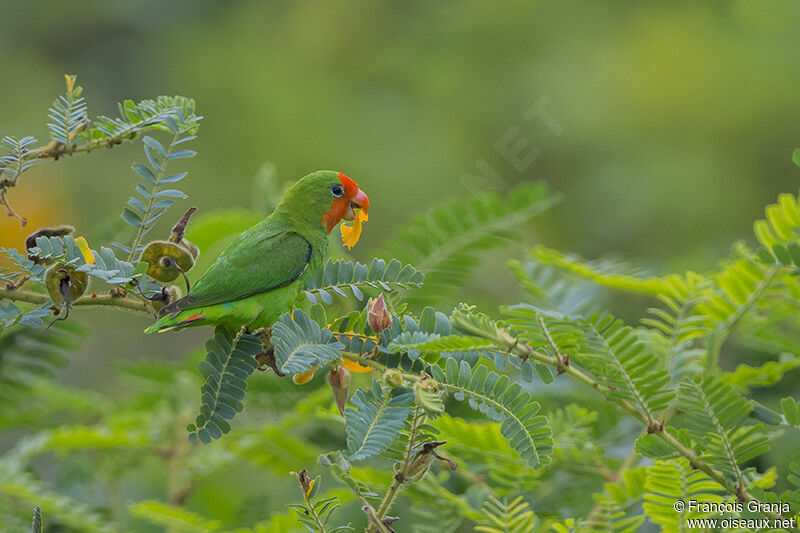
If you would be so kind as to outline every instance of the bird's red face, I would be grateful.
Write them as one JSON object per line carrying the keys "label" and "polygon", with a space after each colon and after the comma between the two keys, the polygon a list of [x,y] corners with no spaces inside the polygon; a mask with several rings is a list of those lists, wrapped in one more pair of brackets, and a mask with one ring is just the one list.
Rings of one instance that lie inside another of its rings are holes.
{"label": "bird's red face", "polygon": [[360,223],[367,220],[367,213],[369,210],[369,198],[352,179],[342,173],[338,173],[338,177],[340,182],[341,188],[335,185],[331,190],[334,197],[330,209],[323,217],[323,222],[326,226],[327,232],[330,233],[341,220],[355,221],[353,227],[358,226],[360,235]]}

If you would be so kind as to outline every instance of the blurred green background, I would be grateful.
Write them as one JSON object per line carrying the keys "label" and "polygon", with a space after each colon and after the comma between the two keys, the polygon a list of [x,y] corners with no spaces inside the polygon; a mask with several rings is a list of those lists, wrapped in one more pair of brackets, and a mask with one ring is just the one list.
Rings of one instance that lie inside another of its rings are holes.
{"label": "blurred green background", "polygon": [[[752,240],[751,224],[779,192],[797,190],[800,171],[791,162],[791,151],[800,145],[800,4],[794,1],[636,2],[630,1],[526,2],[264,2],[258,1],[20,2],[0,0],[0,135],[31,135],[46,140],[46,109],[63,89],[63,73],[77,74],[92,115],[116,114],[116,101],[176,93],[196,98],[203,121],[184,189],[191,197],[175,209],[196,205],[204,213],[220,207],[263,205],[253,180],[266,163],[286,184],[313,170],[332,167],[351,176],[369,193],[372,209],[363,239],[352,255],[364,261],[400,225],[442,198],[465,196],[477,188],[506,189],[525,180],[543,179],[566,197],[559,207],[530,226],[528,243],[539,242],[588,257],[616,254],[661,271],[711,268],[737,238]],[[143,157],[140,144],[125,144],[114,149],[40,164],[10,193],[10,202],[31,221],[23,231],[14,219],[0,216],[0,244],[20,248],[29,228],[68,222],[87,235],[115,221],[137,180],[129,164]],[[155,338],[139,334],[147,320],[132,315],[127,325],[92,310],[84,315],[102,335],[92,337],[63,373],[62,382],[113,390],[115,361],[144,357],[177,358],[208,336],[205,330]],[[512,301],[516,286],[503,261],[518,250],[493,253],[461,294],[462,299],[494,304]],[[515,164],[501,152],[519,142],[520,156],[530,161]],[[537,103],[544,107],[550,122],[525,114]]]}

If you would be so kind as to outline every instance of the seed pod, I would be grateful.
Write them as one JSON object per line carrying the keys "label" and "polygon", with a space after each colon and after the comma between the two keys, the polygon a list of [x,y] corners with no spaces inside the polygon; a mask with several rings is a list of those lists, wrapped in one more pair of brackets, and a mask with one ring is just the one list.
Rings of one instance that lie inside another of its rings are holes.
{"label": "seed pod", "polygon": [[178,244],[167,241],[153,241],[146,246],[141,255],[141,261],[148,263],[147,274],[155,280],[166,283],[175,280],[182,274],[190,270],[194,264],[194,259],[191,253],[186,249]]}
{"label": "seed pod", "polygon": [[319,477],[312,479],[309,476],[306,469],[302,469],[299,473],[295,472],[289,472],[297,478],[300,485],[305,498],[307,500],[312,497],[313,491],[317,481]]}
{"label": "seed pod", "polygon": [[368,304],[367,323],[374,332],[379,333],[392,325],[392,317],[387,307],[382,293],[374,300],[370,300]]}
{"label": "seed pod", "polygon": [[413,388],[416,401],[419,406],[425,411],[428,416],[433,417],[443,414],[445,407],[442,399],[437,392],[437,388],[435,383],[428,383],[433,380],[420,380],[415,383]]}
{"label": "seed pod", "polygon": [[402,386],[404,382],[403,376],[399,370],[392,368],[386,370],[383,376],[383,381],[390,387],[394,389]]}
{"label": "seed pod", "polygon": [[334,399],[341,415],[344,415],[345,407],[348,396],[348,391],[351,380],[351,373],[343,366],[337,366],[335,369],[331,370],[328,376],[328,381],[332,389]]}
{"label": "seed pod", "polygon": [[180,245],[190,253],[195,262],[199,256],[200,251],[198,247],[193,243],[184,238],[178,244]]}
{"label": "seed pod", "polygon": [[45,275],[45,285],[52,300],[56,307],[61,307],[67,298],[70,303],[78,299],[86,290],[89,282],[87,273],[75,271],[75,267],[71,265],[66,265],[62,263],[56,263],[49,268]]}

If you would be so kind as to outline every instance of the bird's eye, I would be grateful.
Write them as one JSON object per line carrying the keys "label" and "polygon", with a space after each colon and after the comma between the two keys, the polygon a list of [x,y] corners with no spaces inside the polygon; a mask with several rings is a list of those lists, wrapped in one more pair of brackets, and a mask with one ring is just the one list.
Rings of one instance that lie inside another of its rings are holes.
{"label": "bird's eye", "polygon": [[331,188],[331,192],[334,197],[339,198],[343,197],[344,195],[344,189],[342,185],[336,184],[338,185],[333,185]]}

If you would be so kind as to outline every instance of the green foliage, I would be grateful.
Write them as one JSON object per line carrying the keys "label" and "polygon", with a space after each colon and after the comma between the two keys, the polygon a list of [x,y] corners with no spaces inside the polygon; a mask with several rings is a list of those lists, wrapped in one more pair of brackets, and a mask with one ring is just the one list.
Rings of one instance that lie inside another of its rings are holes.
{"label": "green foliage", "polygon": [[399,388],[384,390],[377,381],[373,381],[371,388],[367,389],[358,389],[350,400],[354,408],[348,408],[345,414],[347,435],[348,460],[353,461],[364,459],[387,450],[393,441],[399,436],[405,420],[411,411],[414,397],[412,391],[406,388]]}
{"label": "green foliage", "polygon": [[766,219],[755,221],[754,226],[754,233],[762,247],[757,251],[758,256],[768,264],[776,264],[782,266],[800,266],[800,243],[796,242],[800,234],[800,209],[797,198],[791,194],[784,193],[779,195],[777,203],[768,205],[765,209]]}
{"label": "green foliage", "polygon": [[76,350],[81,344],[82,337],[87,333],[85,328],[73,322],[58,322],[50,330],[32,329],[16,329],[0,336],[0,403],[7,405],[16,405],[28,395],[23,391],[30,391],[37,379],[54,377],[57,369],[67,364],[67,354]]}
{"label": "green foliage", "polygon": [[52,140],[64,146],[65,151],[70,152],[76,137],[87,125],[88,117],[86,100],[82,97],[82,87],[75,85],[76,76],[65,75],[67,90],[66,94],[57,97],[48,112],[48,116],[51,121],[47,126]]}
{"label": "green foliage", "polygon": [[191,441],[199,440],[206,444],[230,431],[231,427],[228,421],[244,408],[243,400],[247,386],[246,380],[258,366],[254,356],[261,351],[261,342],[257,337],[245,334],[233,335],[226,327],[217,327],[214,338],[206,342],[207,355],[205,359],[198,364],[198,368],[205,379],[201,392],[202,404],[195,422],[187,427]]}
{"label": "green foliage", "polygon": [[42,533],[42,522],[41,509],[37,505],[34,509],[31,529],[32,533]]}
{"label": "green foliage", "polygon": [[488,498],[482,509],[485,518],[484,522],[476,526],[474,530],[484,533],[526,533],[534,531],[534,523],[535,517],[527,502],[520,496],[511,501],[501,501],[493,497]]}
{"label": "green foliage", "polygon": [[630,533],[636,531],[641,526],[644,521],[644,517],[640,516],[629,516],[625,509],[608,496],[600,496],[595,507],[595,513],[588,518],[583,525],[584,530],[593,532],[597,531],[619,533]]}
{"label": "green foliage", "polygon": [[0,497],[7,497],[26,502],[28,509],[36,505],[44,509],[47,516],[58,521],[75,530],[90,533],[111,533],[115,530],[100,516],[92,511],[90,507],[76,499],[64,496],[54,491],[48,490],[45,485],[23,472],[11,471],[7,468],[0,467]]}
{"label": "green foliage", "polygon": [[186,194],[177,189],[164,189],[163,186],[178,183],[186,177],[187,172],[167,175],[167,166],[170,161],[194,157],[196,152],[178,147],[194,138],[200,118],[194,114],[193,102],[186,110],[175,109],[171,116],[163,118],[163,123],[172,135],[171,142],[166,148],[157,140],[149,136],[143,137],[144,149],[148,164],[134,163],[132,168],[142,181],[134,188],[139,196],[131,196],[121,214],[122,219],[129,225],[136,229],[136,235],[131,246],[116,245],[129,254],[128,261],[132,260],[140,251],[141,239],[146,236],[160,217],[175,203],[175,199],[186,199]]}
{"label": "green foliage", "polygon": [[141,279],[141,273],[135,273],[135,265],[130,262],[118,259],[111,248],[101,247],[99,252],[90,249],[95,263],[87,263],[82,253],[75,243],[75,239],[71,235],[62,237],[36,237],[36,246],[29,249],[29,253],[42,259],[63,261],[68,264],[77,265],[76,271],[85,272],[90,276],[98,278],[111,285],[126,285],[135,279]]}
{"label": "green foliage", "polygon": [[275,349],[275,356],[278,368],[284,374],[298,374],[309,371],[313,366],[320,367],[331,361],[340,357],[339,350],[344,348],[343,344],[338,343],[327,328],[322,328],[304,312],[298,309],[292,313],[281,316],[273,326],[271,342]]}
{"label": "green foliage", "polygon": [[174,506],[155,500],[145,500],[131,504],[128,509],[132,516],[166,528],[171,531],[190,533],[202,533],[220,530],[220,523],[216,520],[209,520],[183,508]]}
{"label": "green foliage", "polygon": [[710,333],[709,318],[696,312],[696,307],[703,298],[708,286],[707,280],[698,274],[688,271],[685,276],[672,276],[657,297],[662,302],[663,308],[649,308],[648,313],[652,316],[642,319],[642,324],[652,328],[653,335],[648,339],[655,350],[666,363],[673,383],[681,380],[684,376],[697,374],[702,368],[702,362],[705,352],[697,343]]}
{"label": "green foliage", "polygon": [[36,161],[33,157],[37,151],[32,148],[37,142],[35,138],[28,136],[20,138],[6,136],[2,138],[2,142],[5,146],[6,155],[0,156],[0,179],[16,182],[22,174],[35,166]]}
{"label": "green foliage", "polygon": [[755,387],[767,387],[775,384],[781,381],[786,374],[800,367],[800,357],[793,354],[786,353],[781,355],[778,361],[767,361],[763,365],[756,367],[744,364],[738,365],[734,371],[723,374],[721,377],[724,381],[740,389],[745,390]]}
{"label": "green foliage", "polygon": [[600,285],[621,291],[654,295],[665,293],[668,289],[668,285],[674,278],[670,276],[664,279],[657,277],[645,277],[628,266],[608,261],[594,262],[584,262],[572,256],[567,256],[556,250],[539,245],[530,249],[529,251],[533,259],[543,264],[557,267],[573,274],[590,280]]}
{"label": "green foliage", "polygon": [[332,292],[345,298],[349,297],[346,291],[347,288],[358,301],[364,301],[364,291],[371,289],[389,292],[395,290],[421,286],[425,274],[410,265],[404,265],[394,258],[387,263],[382,259],[374,258],[369,266],[356,262],[341,260],[328,260],[324,267],[313,274],[303,292],[308,300],[314,305],[320,299],[327,304],[333,304]]}
{"label": "green foliage", "polygon": [[715,467],[740,484],[744,483],[741,464],[769,450],[766,436],[758,432],[762,428],[758,425],[744,426],[745,421],[752,411],[752,407],[746,399],[739,395],[728,385],[712,375],[702,381],[685,381],[680,384],[678,399],[680,407],[684,414],[682,418],[693,439],[703,449],[705,459]]}
{"label": "green foliage", "polygon": [[661,412],[665,410],[674,396],[674,391],[667,387],[669,376],[666,370],[661,368],[661,363],[637,337],[632,329],[623,325],[621,321],[610,316],[594,316],[585,326],[587,344],[580,356],[580,362],[609,385],[611,389],[609,394],[620,397],[637,406],[648,419],[656,420]]}
{"label": "green foliage", "polygon": [[800,426],[800,405],[793,397],[786,397],[781,400],[781,407],[786,423],[792,426]]}
{"label": "green foliage", "polygon": [[507,376],[501,376],[484,365],[479,365],[472,369],[465,360],[459,365],[453,358],[447,359],[446,373],[434,372],[434,377],[443,382],[444,389],[452,392],[457,400],[468,399],[471,407],[480,411],[492,420],[502,421],[501,432],[522,458],[527,460],[532,467],[549,464],[553,444],[551,430],[546,417],[540,414],[540,404],[532,400],[529,394],[523,391],[518,383],[511,383]]}
{"label": "green foliage", "polygon": [[[55,309],[43,285],[46,268],[60,261],[91,277],[92,288],[75,302],[74,314],[86,306],[121,307],[151,317],[167,288],[151,279],[136,258],[155,223],[184,193],[166,186],[183,181],[187,173],[167,174],[168,162],[195,155],[183,147],[199,130],[194,101],[180,97],[121,103],[119,118],[88,122],[85,102],[70,76],[67,94],[54,103],[49,127],[54,142],[36,150],[34,138],[4,138],[7,153],[0,162],[3,196],[35,162],[141,138],[147,162],[132,165],[140,180],[121,217],[136,231],[123,261],[102,241],[87,253],[73,236],[38,237],[30,251],[4,250],[10,265],[0,271],[0,425],[32,431],[0,456],[0,525],[28,522],[34,504],[63,531],[138,531],[154,525],[173,531],[288,531],[297,528],[290,513],[263,509],[285,490],[287,471],[317,463],[344,486],[317,499],[320,478],[297,473],[304,501],[289,506],[309,532],[350,529],[336,519],[375,531],[635,531],[647,520],[667,531],[682,529],[689,514],[674,512],[674,500],[800,502],[800,465],[765,457],[769,440],[796,439],[800,408],[796,398],[762,394],[788,385],[800,363],[797,321],[800,209],[795,196],[783,194],[754,228],[760,252],[741,244],[715,271],[654,276],[616,261],[587,261],[539,245],[509,264],[525,293],[497,309],[463,304],[439,310],[428,304],[453,299],[484,251],[519,237],[514,231],[558,201],[542,184],[523,184],[504,194],[477,192],[474,198],[446,201],[401,230],[383,258],[367,263],[331,259],[315,273],[291,309],[264,332],[234,331],[219,325],[203,353],[192,352],[173,363],[142,361],[118,369],[127,396],[114,399],[60,387],[52,378],[82,333],[72,318],[40,330]],[[209,262],[235,234],[263,217],[260,209],[204,213],[188,231]],[[272,175],[259,177],[260,207],[275,202],[280,190]],[[391,319],[379,320],[366,298],[383,294]],[[717,361],[724,353],[726,365],[744,352],[749,363],[724,373]],[[144,131],[167,135],[168,143],[146,135]],[[609,288],[635,298],[616,300]],[[145,478],[162,484],[151,494]],[[224,505],[208,505],[225,493]],[[193,403],[200,389],[200,415]],[[642,455],[655,461],[638,467]]]}
{"label": "green foliage", "polygon": [[[712,480],[703,472],[691,469],[685,460],[671,460],[669,461],[658,461],[652,466],[647,469],[643,509],[649,520],[655,524],[662,526],[663,531],[671,531],[680,532],[689,531],[687,520],[706,517],[706,515],[689,508],[688,502],[692,500],[705,503],[720,503],[725,500],[719,495],[720,486]],[[679,511],[674,507],[677,500],[688,504]]]}
{"label": "green foliage", "polygon": [[393,241],[386,245],[386,255],[414,265],[426,275],[425,289],[410,292],[404,297],[409,302],[426,304],[447,294],[464,281],[469,272],[478,262],[478,251],[488,249],[518,238],[513,229],[549,209],[559,201],[560,197],[550,192],[543,182],[531,184],[523,184],[511,190],[503,197],[495,193],[476,191],[474,197],[468,200],[452,200],[434,208],[424,216],[415,218]]}
{"label": "green foliage", "polygon": [[196,133],[196,123],[199,118],[195,116],[195,103],[193,99],[180,96],[160,96],[155,99],[146,99],[137,103],[131,100],[126,100],[118,104],[119,116],[113,117],[101,116],[96,119],[86,136],[93,141],[117,142],[134,137],[142,131],[153,130],[174,133],[174,125],[182,121],[187,122],[191,121],[195,126],[188,131]]}

